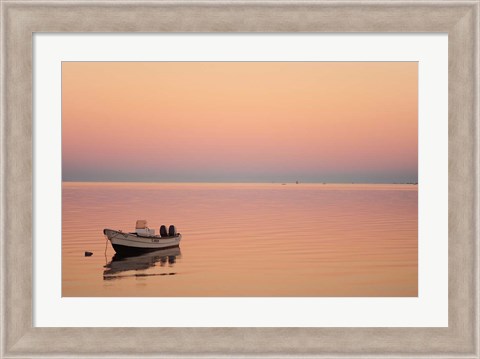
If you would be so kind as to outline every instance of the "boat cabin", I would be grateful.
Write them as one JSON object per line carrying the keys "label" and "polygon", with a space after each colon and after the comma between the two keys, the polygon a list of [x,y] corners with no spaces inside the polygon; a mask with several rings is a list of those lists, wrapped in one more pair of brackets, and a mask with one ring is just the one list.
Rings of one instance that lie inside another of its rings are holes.
{"label": "boat cabin", "polygon": [[136,222],[135,233],[142,236],[154,236],[155,234],[155,229],[151,229],[147,227],[147,221],[145,220],[137,220]]}

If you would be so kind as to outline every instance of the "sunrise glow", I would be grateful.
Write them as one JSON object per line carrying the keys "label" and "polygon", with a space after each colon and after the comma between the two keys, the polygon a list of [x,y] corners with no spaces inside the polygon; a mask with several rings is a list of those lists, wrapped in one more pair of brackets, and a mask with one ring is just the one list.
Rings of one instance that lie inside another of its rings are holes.
{"label": "sunrise glow", "polygon": [[62,154],[63,181],[225,182],[278,182],[299,180],[303,182],[372,182],[377,183],[418,182],[418,64],[414,62],[63,62],[62,67]]}

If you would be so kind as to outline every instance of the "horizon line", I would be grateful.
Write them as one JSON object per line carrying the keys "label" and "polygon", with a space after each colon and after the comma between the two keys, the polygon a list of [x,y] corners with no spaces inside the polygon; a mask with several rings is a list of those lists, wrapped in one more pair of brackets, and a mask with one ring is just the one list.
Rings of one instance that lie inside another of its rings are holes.
{"label": "horizon line", "polygon": [[173,184],[387,184],[391,185],[396,184],[403,184],[418,185],[418,181],[398,182],[353,182],[347,181],[339,182],[317,181],[311,182],[313,181],[107,181],[85,180],[63,180],[62,178],[62,182],[71,183],[140,183]]}

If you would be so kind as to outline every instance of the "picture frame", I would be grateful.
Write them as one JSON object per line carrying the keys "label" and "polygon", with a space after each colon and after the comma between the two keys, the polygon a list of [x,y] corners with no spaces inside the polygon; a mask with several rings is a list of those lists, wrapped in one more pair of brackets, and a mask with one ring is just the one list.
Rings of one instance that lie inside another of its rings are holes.
{"label": "picture frame", "polygon": [[[2,308],[2,357],[216,357],[426,357],[479,358],[478,285],[478,153],[479,103],[478,98],[479,50],[479,1],[372,1],[368,2],[306,1],[293,2],[243,1],[222,2],[204,1],[159,1],[139,2],[117,1],[31,1],[25,2],[4,0],[1,4],[2,16],[1,152],[2,196],[1,256]],[[32,269],[34,213],[32,209],[33,191],[33,167],[32,138],[34,127],[32,116],[32,74],[33,34],[38,32],[388,32],[443,32],[449,35],[449,316],[449,327],[442,328],[35,328],[32,323],[34,283]]]}

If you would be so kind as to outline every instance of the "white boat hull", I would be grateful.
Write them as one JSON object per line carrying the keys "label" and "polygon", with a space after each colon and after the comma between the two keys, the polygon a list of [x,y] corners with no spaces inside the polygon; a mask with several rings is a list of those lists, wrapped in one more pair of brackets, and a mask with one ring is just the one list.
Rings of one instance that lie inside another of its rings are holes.
{"label": "white boat hull", "polygon": [[181,233],[174,236],[163,237],[159,236],[140,236],[134,233],[130,233],[109,229],[104,229],[104,233],[110,241],[116,253],[123,255],[132,255],[155,251],[163,249],[178,247],[181,239]]}

